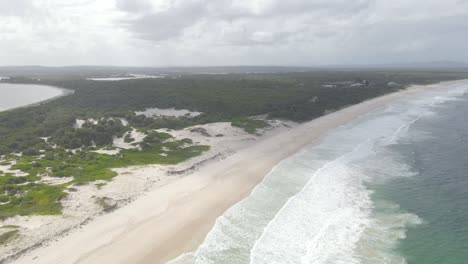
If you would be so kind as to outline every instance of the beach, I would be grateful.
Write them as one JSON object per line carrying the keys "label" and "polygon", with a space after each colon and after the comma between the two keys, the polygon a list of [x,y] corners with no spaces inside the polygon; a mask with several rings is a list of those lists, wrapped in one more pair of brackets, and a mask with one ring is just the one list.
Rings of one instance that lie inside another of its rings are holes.
{"label": "beach", "polygon": [[[380,109],[401,98],[444,86],[465,81],[458,81],[424,86],[413,86],[405,90],[376,98],[329,114],[309,122],[298,125],[283,126],[273,130],[256,140],[247,140],[229,149],[230,153],[221,159],[215,159],[198,166],[196,170],[189,174],[145,190],[144,194],[128,204],[112,212],[100,216],[79,228],[72,230],[65,235],[57,237],[21,255],[10,263],[156,263],[165,263],[185,253],[194,251],[201,244],[219,216],[231,207],[249,195],[252,191],[277,164],[299,151],[305,146],[317,143],[329,132],[375,110]],[[148,175],[161,173],[160,167],[146,167]],[[138,168],[133,172],[138,175]],[[127,184],[133,184],[128,179]]]}

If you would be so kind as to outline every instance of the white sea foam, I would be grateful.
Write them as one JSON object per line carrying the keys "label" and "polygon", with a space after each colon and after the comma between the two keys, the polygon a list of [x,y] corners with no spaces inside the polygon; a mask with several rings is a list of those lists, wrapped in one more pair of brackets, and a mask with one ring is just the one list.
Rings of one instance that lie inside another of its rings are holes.
{"label": "white sea foam", "polygon": [[[333,263],[352,263],[357,262],[347,256],[352,256],[354,243],[348,243],[352,241],[358,241],[365,227],[369,224],[368,215],[370,211],[371,202],[362,181],[358,180],[353,170],[348,164],[354,155],[362,153],[368,140],[353,150],[328,163],[314,173],[301,192],[291,198],[271,221],[260,238],[255,244],[251,252],[250,263],[322,263],[326,261]],[[278,243],[278,241],[287,241],[287,243]]]}
{"label": "white sea foam", "polygon": [[394,177],[409,177],[417,175],[411,170],[411,163],[390,147],[404,140],[413,124],[422,118],[429,118],[437,116],[433,109],[464,94],[468,87],[456,85],[446,89],[435,90],[421,95],[406,98],[386,108],[366,115],[348,125],[340,127],[326,137],[317,145],[308,147],[277,165],[261,184],[257,186],[250,196],[234,206],[219,218],[201,246],[195,252],[186,254],[170,263],[226,263],[277,264],[298,263],[303,264],[316,263],[405,263],[404,259],[393,251],[400,239],[404,238],[408,226],[422,222],[416,215],[400,211],[398,205],[383,201],[372,199],[372,190],[367,186],[383,182]]}

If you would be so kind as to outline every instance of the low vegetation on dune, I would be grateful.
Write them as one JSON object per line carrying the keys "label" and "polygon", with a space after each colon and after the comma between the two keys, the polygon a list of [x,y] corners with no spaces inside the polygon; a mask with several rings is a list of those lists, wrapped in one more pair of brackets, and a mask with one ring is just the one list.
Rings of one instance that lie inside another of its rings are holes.
{"label": "low vegetation on dune", "polygon": [[[157,129],[164,128],[179,129],[195,125],[228,120],[235,118],[266,114],[271,118],[287,119],[300,122],[310,120],[324,114],[364,100],[398,90],[414,83],[427,83],[460,78],[466,75],[462,73],[401,72],[376,72],[370,71],[358,72],[315,72],[260,74],[194,75],[187,75],[176,78],[126,80],[114,82],[99,82],[81,79],[75,80],[66,79],[62,80],[41,78],[40,84],[54,85],[73,90],[74,93],[42,105],[0,113],[0,155],[13,152],[34,151],[46,147],[40,137],[50,137],[50,142],[65,148],[73,148],[81,145],[88,146],[95,144],[99,146],[109,145],[113,137],[121,136],[129,128],[123,125],[118,118],[123,118],[128,121],[130,127],[145,129]],[[152,118],[134,113],[151,107],[185,109],[202,112],[199,116],[165,117]],[[87,120],[91,118],[99,122],[86,122],[81,129],[73,128],[77,119]],[[17,78],[8,81],[39,83],[29,79]]]}
{"label": "low vegetation on dune", "polygon": [[257,130],[266,128],[270,126],[268,122],[261,120],[257,120],[249,118],[242,117],[238,117],[236,118],[232,118],[231,120],[231,124],[232,126],[239,127],[243,129],[248,133],[252,134],[256,134]]}
{"label": "low vegetation on dune", "polygon": [[[208,146],[192,145],[187,140],[169,141],[171,135],[152,131],[140,144],[141,149],[134,149],[122,150],[116,155],[93,153],[89,147],[74,151],[68,151],[62,148],[56,148],[39,155],[23,155],[19,157],[14,155],[9,155],[4,158],[14,160],[15,164],[10,167],[14,170],[18,170],[27,174],[26,176],[15,176],[10,173],[0,173],[0,193],[4,193],[0,197],[0,219],[16,215],[45,215],[61,213],[62,207],[60,200],[67,196],[67,191],[72,186],[100,180],[109,181],[118,174],[110,169],[135,165],[158,164],[175,164],[201,154],[204,151],[209,150]],[[56,177],[73,177],[71,181],[57,185],[51,185],[40,182],[43,176]]]}
{"label": "low vegetation on dune", "polygon": [[[117,174],[111,169],[133,165],[158,164],[175,164],[201,154],[210,147],[194,144],[190,139],[176,140],[168,134],[154,131],[162,128],[177,129],[214,122],[228,122],[254,135],[269,125],[267,121],[248,117],[260,115],[301,122],[313,119],[332,111],[381,95],[399,90],[413,83],[423,84],[452,79],[467,78],[466,74],[437,72],[387,72],[369,71],[357,72],[345,71],[317,72],[211,75],[196,74],[156,79],[142,79],[111,82],[99,82],[82,79],[41,77],[41,80],[24,78],[12,78],[8,82],[35,83],[59,86],[75,92],[47,103],[0,113],[0,166],[10,166],[9,171],[0,171],[0,219],[18,215],[40,215],[59,214],[63,210],[61,201],[74,186],[100,180],[109,181]],[[186,109],[203,113],[196,116],[169,116],[149,117],[135,113],[152,107]],[[43,177],[71,178],[61,183],[53,185],[42,181]],[[222,137],[222,134],[211,135],[201,128],[192,128],[193,132],[206,136]],[[115,149],[115,139],[121,139],[128,147]],[[114,155],[96,153],[101,149],[115,151]],[[4,234],[3,240],[9,239],[15,233]],[[19,171],[22,175],[17,175],[10,170]],[[104,206],[103,201],[96,201]],[[78,126],[77,120],[82,120]]]}
{"label": "low vegetation on dune", "polygon": [[17,230],[13,230],[5,232],[1,234],[0,235],[0,246],[5,244],[10,241],[16,238],[19,234],[18,235],[19,231]]}

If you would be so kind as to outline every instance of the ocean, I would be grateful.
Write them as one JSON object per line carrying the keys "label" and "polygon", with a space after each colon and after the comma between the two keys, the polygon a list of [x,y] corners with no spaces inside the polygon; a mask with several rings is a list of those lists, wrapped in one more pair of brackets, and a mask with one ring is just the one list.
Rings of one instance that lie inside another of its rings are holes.
{"label": "ocean", "polygon": [[453,84],[448,87],[432,90],[400,99],[386,107],[367,114],[329,133],[317,144],[306,146],[299,152],[277,165],[254,190],[251,195],[232,207],[219,218],[201,246],[194,252],[185,254],[169,263],[289,264],[326,263],[348,264],[359,263],[414,263],[421,264],[440,263],[449,264],[468,263],[468,114],[468,85]]}
{"label": "ocean", "polygon": [[46,100],[63,94],[62,90],[54,87],[41,85],[23,84],[18,84],[0,83],[0,111],[4,111],[10,109],[24,106]]}

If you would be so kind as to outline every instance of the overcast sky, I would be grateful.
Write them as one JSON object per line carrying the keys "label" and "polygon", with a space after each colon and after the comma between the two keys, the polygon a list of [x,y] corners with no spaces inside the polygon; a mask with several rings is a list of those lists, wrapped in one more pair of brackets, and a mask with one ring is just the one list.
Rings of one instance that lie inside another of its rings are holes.
{"label": "overcast sky", "polygon": [[0,65],[100,65],[157,66],[212,65],[290,65],[305,66],[316,65],[394,63],[448,60],[459,61],[468,61],[468,0],[0,0]]}

